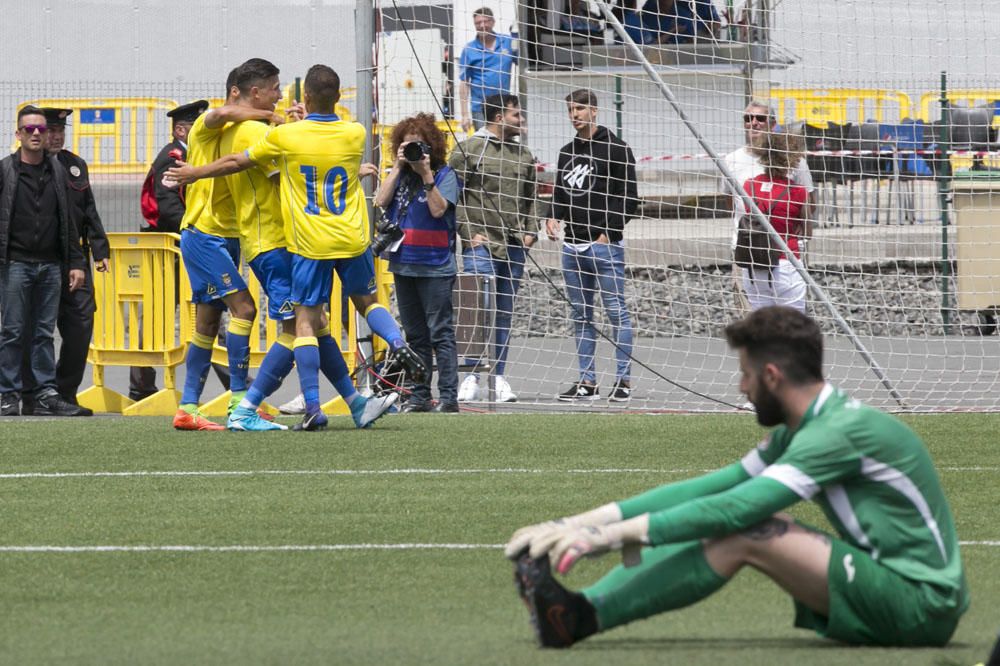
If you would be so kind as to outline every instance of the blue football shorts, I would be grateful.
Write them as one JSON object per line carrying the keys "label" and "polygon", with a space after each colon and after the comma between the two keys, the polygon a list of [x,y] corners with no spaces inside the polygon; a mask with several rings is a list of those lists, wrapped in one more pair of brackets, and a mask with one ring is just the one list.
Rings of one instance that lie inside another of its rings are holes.
{"label": "blue football shorts", "polygon": [[247,286],[238,268],[240,260],[239,238],[226,238],[204,233],[188,226],[182,231],[180,244],[182,257],[192,287],[192,303],[210,304],[221,309],[226,307],[222,300],[226,296],[241,290],[246,290]]}
{"label": "blue football shorts", "polygon": [[373,259],[370,249],[354,258],[318,260],[310,259],[292,254],[292,294],[291,299],[294,304],[306,306],[315,306],[329,303],[332,290],[333,273],[335,269],[342,283],[342,292],[350,296],[361,295],[370,295],[376,293],[376,284]]}
{"label": "blue football shorts", "polygon": [[277,248],[257,255],[249,264],[264,290],[267,296],[268,304],[268,315],[272,320],[283,321],[291,319],[295,316],[291,298],[292,292],[292,255],[284,248]]}

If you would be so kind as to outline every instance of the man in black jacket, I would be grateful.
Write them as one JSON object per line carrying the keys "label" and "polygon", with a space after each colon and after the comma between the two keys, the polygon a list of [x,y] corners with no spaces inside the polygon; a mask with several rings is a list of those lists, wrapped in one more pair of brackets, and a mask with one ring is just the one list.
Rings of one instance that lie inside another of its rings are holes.
{"label": "man in black jacket", "polygon": [[608,398],[613,402],[627,402],[631,397],[631,356],[633,341],[633,329],[625,301],[625,274],[623,230],[628,218],[639,208],[634,157],[628,145],[605,127],[597,124],[597,97],[593,91],[580,88],[566,97],[570,121],[577,133],[576,137],[560,150],[551,217],[545,224],[549,239],[557,240],[560,224],[566,222],[562,256],[562,268],[574,326],[579,367],[579,380],[557,398],[566,402],[595,400],[600,397],[596,381],[595,356],[597,333],[592,323],[595,294],[600,292],[616,346],[616,381]]}
{"label": "man in black jacket", "polygon": [[[56,383],[59,394],[66,402],[77,404],[76,396],[85,372],[89,348],[93,332],[96,307],[90,263],[91,253],[98,272],[108,271],[110,254],[107,238],[96,205],[89,179],[88,165],[83,158],[64,148],[67,121],[73,109],[43,108],[48,128],[46,139],[48,153],[55,156],[67,171],[71,212],[80,238],[85,260],[85,280],[83,285],[74,292],[68,292],[68,285],[64,283],[60,300],[57,326],[61,339],[61,344],[56,369]],[[34,413],[33,399],[35,383],[30,364],[30,347],[26,344],[22,372],[22,416]]]}
{"label": "man in black jacket", "polygon": [[209,103],[202,99],[173,109],[166,114],[172,121],[172,140],[162,148],[154,160],[146,177],[143,187],[142,213],[147,225],[142,231],[153,231],[165,233],[180,233],[180,225],[185,212],[184,187],[169,187],[162,182],[167,169],[175,166],[177,161],[187,161],[187,136],[196,119],[208,108]]}
{"label": "man in black jacket", "polygon": [[62,399],[57,391],[54,334],[64,276],[72,293],[85,283],[84,259],[70,201],[67,171],[55,156],[47,155],[45,136],[48,129],[45,114],[36,107],[26,106],[17,115],[17,137],[21,143],[19,150],[0,161],[0,416],[20,415],[21,369],[25,343],[30,346],[31,369],[37,384],[34,414],[39,415],[70,416],[86,415],[86,411]]}

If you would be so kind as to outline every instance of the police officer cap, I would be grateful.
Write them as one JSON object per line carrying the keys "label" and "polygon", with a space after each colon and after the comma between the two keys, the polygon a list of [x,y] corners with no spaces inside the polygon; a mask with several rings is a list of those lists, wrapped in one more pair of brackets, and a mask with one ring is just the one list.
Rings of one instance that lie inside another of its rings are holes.
{"label": "police officer cap", "polygon": [[197,101],[179,106],[166,113],[168,117],[172,118],[174,122],[193,122],[208,108],[209,104],[206,100],[197,100]]}
{"label": "police officer cap", "polygon": [[72,109],[46,107],[41,109],[46,119],[47,126],[65,126],[67,123],[68,116],[74,113]]}

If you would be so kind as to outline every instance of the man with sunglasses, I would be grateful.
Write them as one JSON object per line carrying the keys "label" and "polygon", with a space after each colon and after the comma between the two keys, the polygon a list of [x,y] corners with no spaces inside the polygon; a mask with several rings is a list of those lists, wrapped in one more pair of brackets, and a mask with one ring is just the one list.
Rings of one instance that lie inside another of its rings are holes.
{"label": "man with sunglasses", "polygon": [[18,114],[16,135],[21,145],[17,151],[0,161],[0,416],[20,415],[21,370],[24,345],[30,346],[32,372],[37,384],[34,415],[81,416],[88,412],[62,399],[57,390],[54,333],[64,278],[71,294],[85,283],[85,262],[76,225],[73,220],[67,172],[55,156],[46,153],[47,120],[41,109],[27,105]]}
{"label": "man with sunglasses", "polygon": [[[773,132],[777,125],[775,113],[766,103],[752,100],[743,113],[743,124],[745,132],[746,145],[724,156],[724,162],[739,184],[740,188],[749,180],[765,173],[765,169],[758,156],[754,154],[752,147],[756,138],[763,134]],[[811,215],[815,199],[813,180],[804,156],[789,174],[791,183],[804,187],[808,195],[806,203],[801,214],[805,221],[803,237],[808,239]],[[740,217],[747,211],[739,191],[734,191],[728,181],[723,181],[723,190],[732,196],[733,224],[733,243],[735,247],[735,233]],[[749,304],[743,291],[743,277],[740,267],[733,263],[733,272],[736,293],[744,311],[749,310]]]}
{"label": "man with sunglasses", "polygon": [[[82,287],[71,293],[64,283],[60,300],[57,326],[61,340],[56,370],[57,390],[65,401],[73,404],[77,403],[76,395],[84,376],[93,329],[96,306],[89,260],[92,253],[97,272],[108,271],[110,253],[106,234],[96,206],[93,190],[90,185],[88,165],[83,158],[65,148],[66,126],[73,109],[42,108],[47,124],[46,143],[48,153],[55,156],[68,172],[68,194],[72,217],[76,225],[85,259],[85,280]],[[35,381],[30,369],[30,347],[26,345],[22,367],[22,415],[34,414],[34,395]]]}

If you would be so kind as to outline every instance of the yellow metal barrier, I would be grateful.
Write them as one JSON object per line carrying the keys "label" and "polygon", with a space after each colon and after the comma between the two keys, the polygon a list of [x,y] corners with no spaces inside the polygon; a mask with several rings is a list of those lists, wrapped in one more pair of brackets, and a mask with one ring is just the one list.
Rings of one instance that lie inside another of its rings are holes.
{"label": "yellow metal barrier", "polygon": [[[826,127],[828,123],[843,124],[850,122],[898,122],[910,116],[912,104],[909,96],[900,91],[872,89],[779,89],[770,90],[770,99],[775,100],[777,117],[781,123],[802,122],[819,127]],[[890,113],[890,108],[894,109],[896,113]]]}
{"label": "yellow metal barrier", "polygon": [[[1000,100],[1000,89],[957,89],[947,91],[947,99],[951,105],[959,105],[969,108],[982,105],[992,104]],[[920,97],[920,118],[926,122],[933,122],[940,118],[940,92],[927,92]],[[998,117],[994,116],[993,124],[996,128],[1000,122]],[[936,116],[932,118],[932,106],[937,112]]]}
{"label": "yellow metal barrier", "polygon": [[[85,158],[92,174],[144,174],[159,151],[169,140],[155,130],[160,127],[170,128],[164,113],[177,106],[175,101],[159,98],[47,98],[32,100],[19,105],[18,110],[28,105],[74,109],[74,114],[71,119],[69,149]],[[107,158],[106,144],[111,141],[111,159]]]}
{"label": "yellow metal barrier", "polygon": [[[190,289],[185,272],[181,270],[178,278],[174,268],[180,256],[176,234],[146,233],[108,233],[111,271],[94,274],[95,299],[97,304],[93,336],[88,359],[92,365],[94,385],[78,395],[79,403],[98,412],[113,412],[128,415],[147,413],[171,414],[176,410],[180,396],[175,383],[176,367],[184,361],[187,340],[178,333],[176,299],[179,290],[182,302],[190,300]],[[164,368],[164,389],[138,403],[104,386],[104,371],[108,365],[125,366],[151,366]],[[181,332],[190,326],[186,309],[181,307]]]}
{"label": "yellow metal barrier", "polygon": [[[947,98],[950,105],[968,108],[992,104],[1000,100],[1000,89],[956,89],[947,91]],[[934,122],[940,118],[940,92],[927,92],[920,97],[920,109],[921,119],[927,122]],[[956,155],[951,155],[950,160],[953,172],[968,170],[973,166],[975,160],[971,157]],[[983,159],[985,165],[995,169],[998,165],[998,160],[991,158]],[[1000,127],[1000,117],[993,115],[992,126],[996,128]]]}

